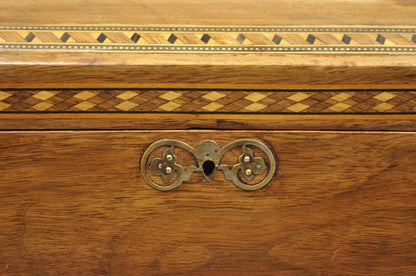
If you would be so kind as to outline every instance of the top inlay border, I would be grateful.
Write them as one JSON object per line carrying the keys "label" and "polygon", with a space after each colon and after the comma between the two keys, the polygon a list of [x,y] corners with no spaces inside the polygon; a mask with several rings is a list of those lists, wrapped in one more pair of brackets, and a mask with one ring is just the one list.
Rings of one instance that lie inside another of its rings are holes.
{"label": "top inlay border", "polygon": [[0,49],[7,50],[64,51],[84,51],[172,53],[180,52],[229,53],[333,53],[353,53],[361,54],[365,53],[410,54],[414,55],[416,51],[416,26],[275,26],[254,27],[248,26],[137,26],[97,25],[29,25],[25,26],[3,25],[0,28]]}

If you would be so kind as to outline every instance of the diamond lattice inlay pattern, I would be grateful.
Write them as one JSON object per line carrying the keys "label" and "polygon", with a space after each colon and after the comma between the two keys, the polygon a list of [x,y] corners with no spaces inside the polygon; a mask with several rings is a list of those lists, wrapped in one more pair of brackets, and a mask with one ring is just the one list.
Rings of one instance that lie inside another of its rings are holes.
{"label": "diamond lattice inlay pattern", "polygon": [[416,91],[411,90],[371,91],[259,91],[233,90],[167,90],[138,89],[134,90],[87,90],[83,91],[75,90],[0,90],[0,112],[159,112],[238,113],[309,113],[313,114],[330,113],[416,113]]}

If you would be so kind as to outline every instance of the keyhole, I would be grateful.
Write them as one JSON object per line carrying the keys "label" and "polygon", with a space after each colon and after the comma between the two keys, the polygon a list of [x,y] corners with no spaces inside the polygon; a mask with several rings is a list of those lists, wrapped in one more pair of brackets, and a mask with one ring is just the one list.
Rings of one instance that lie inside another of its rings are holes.
{"label": "keyhole", "polygon": [[205,178],[210,179],[212,179],[215,168],[215,164],[214,162],[210,160],[206,160],[202,165],[203,169],[203,171]]}

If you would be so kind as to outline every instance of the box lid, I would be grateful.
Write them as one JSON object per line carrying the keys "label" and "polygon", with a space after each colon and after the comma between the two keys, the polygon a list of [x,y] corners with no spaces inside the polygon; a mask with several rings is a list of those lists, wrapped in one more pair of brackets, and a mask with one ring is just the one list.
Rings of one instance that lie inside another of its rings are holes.
{"label": "box lid", "polygon": [[0,2],[0,88],[213,88],[232,89],[236,88],[253,89],[359,89],[416,88],[416,70],[416,2],[383,0],[373,1],[331,0],[316,1],[248,0],[172,1],[164,0],[100,1],[96,0],[54,1],[5,0]]}

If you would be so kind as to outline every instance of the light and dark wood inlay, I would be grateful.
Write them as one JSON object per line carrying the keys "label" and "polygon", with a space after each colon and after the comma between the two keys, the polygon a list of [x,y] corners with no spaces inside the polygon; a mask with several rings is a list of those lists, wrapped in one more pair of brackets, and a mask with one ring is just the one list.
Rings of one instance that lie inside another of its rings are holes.
{"label": "light and dark wood inlay", "polygon": [[416,113],[416,91],[396,90],[356,91],[284,91],[216,90],[157,90],[137,89],[135,90],[0,90],[0,112],[140,112],[229,113],[268,113],[272,114],[279,113]]}
{"label": "light and dark wood inlay", "polygon": [[98,26],[94,25],[66,26],[51,25],[39,26],[12,26],[2,25],[0,29],[0,49],[62,50],[106,51],[173,52],[291,52],[328,52],[333,53],[342,52],[367,53],[371,52],[406,53],[416,52],[416,27],[380,27],[358,26],[347,27],[337,26],[327,27],[323,26],[307,27],[257,27],[199,26]]}

